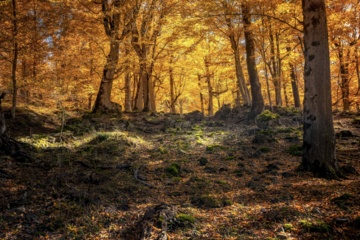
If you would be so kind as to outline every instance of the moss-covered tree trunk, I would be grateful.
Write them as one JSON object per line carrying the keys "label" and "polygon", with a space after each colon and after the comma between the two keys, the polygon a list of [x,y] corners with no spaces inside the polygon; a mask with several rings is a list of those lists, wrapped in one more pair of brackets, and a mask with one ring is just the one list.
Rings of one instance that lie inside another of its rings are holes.
{"label": "moss-covered tree trunk", "polygon": [[299,169],[312,172],[318,177],[337,178],[339,174],[335,153],[335,139],[333,126],[332,109],[330,72],[330,63],[327,24],[325,6],[324,0],[303,0],[302,3],[304,20],[305,66],[304,73],[305,85],[304,108],[304,120],[303,151],[302,162]]}

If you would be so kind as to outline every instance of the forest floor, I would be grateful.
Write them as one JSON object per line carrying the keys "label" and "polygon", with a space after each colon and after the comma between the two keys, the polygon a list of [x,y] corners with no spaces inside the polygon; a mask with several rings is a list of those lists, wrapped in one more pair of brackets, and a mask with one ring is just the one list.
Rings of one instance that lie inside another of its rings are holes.
{"label": "forest floor", "polygon": [[[0,157],[0,239],[139,239],[147,225],[149,235],[154,237],[161,232],[164,221],[168,221],[165,228],[169,239],[360,239],[360,178],[356,172],[360,172],[360,115],[334,115],[335,128],[337,135],[337,156],[340,166],[348,175],[339,181],[314,178],[311,174],[295,171],[301,162],[300,151],[302,131],[299,113],[284,111],[278,120],[265,127],[234,120],[199,119],[179,115],[132,113],[125,113],[120,116],[83,115],[73,112],[53,112],[32,108],[21,108],[16,119],[7,121],[11,136],[21,143],[22,150],[32,157],[10,156],[2,153]],[[149,215],[155,219],[148,220],[144,213],[161,204],[174,207],[175,215],[168,219],[161,215]],[[65,123],[61,132],[61,122]]]}

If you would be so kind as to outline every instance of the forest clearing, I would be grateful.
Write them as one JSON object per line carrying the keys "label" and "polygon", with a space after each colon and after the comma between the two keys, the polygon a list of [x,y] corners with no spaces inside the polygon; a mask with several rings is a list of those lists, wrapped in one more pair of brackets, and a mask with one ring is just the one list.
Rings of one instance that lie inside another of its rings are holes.
{"label": "forest clearing", "polygon": [[0,239],[123,239],[127,240],[208,239],[298,239],[360,239],[360,57],[360,2],[356,0],[253,0],[73,0],[0,0]]}

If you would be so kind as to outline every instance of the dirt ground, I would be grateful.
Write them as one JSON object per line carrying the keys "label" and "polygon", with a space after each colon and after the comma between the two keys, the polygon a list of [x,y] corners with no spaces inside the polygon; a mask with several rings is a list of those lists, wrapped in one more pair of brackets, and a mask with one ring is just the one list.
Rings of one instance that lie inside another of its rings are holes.
{"label": "dirt ground", "polygon": [[287,111],[280,112],[280,118],[263,125],[249,124],[235,118],[197,118],[191,115],[186,116],[162,114],[128,113],[104,116],[63,112],[39,111],[35,109],[22,109],[15,120],[8,120],[9,133],[21,144],[23,155],[9,155],[2,153],[0,157],[0,239],[141,239],[145,226],[152,225],[148,239],[155,239],[164,228],[164,217],[151,214],[152,220],[144,224],[146,211],[162,204],[174,207],[175,215],[166,224],[166,236],[171,239],[360,239],[360,127],[359,114],[334,115],[335,130],[337,134],[337,156],[341,169],[347,173],[346,178],[339,180],[328,180],[315,178],[309,173],[295,171],[300,164],[302,130],[301,114]]}

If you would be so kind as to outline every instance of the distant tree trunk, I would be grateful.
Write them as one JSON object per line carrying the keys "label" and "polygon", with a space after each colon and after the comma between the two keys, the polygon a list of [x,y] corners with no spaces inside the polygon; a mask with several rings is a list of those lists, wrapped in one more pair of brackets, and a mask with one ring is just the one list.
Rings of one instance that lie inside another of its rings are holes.
{"label": "distant tree trunk", "polygon": [[250,29],[251,22],[249,9],[247,4],[242,4],[242,10],[244,26],[244,30],[245,34],[247,63],[248,70],[251,87],[252,103],[250,112],[248,116],[248,120],[254,120],[256,116],[260,114],[264,109],[264,102],[261,91],[261,86],[258,75],[256,66],[255,55],[255,45],[254,38]]}
{"label": "distant tree trunk", "polygon": [[[99,90],[93,108],[93,112],[108,112],[113,110],[112,108],[111,97],[112,85],[114,78],[119,57],[119,49],[120,45],[119,41],[120,13],[119,8],[124,4],[122,1],[118,0],[113,1],[110,6],[108,0],[102,0],[102,11],[104,15],[103,25],[104,25],[106,35],[107,35],[110,41],[110,51],[107,57],[106,64],[105,64]],[[115,12],[113,8],[117,9]]]}
{"label": "distant tree trunk", "polygon": [[2,101],[4,98],[6,94],[5,92],[0,92],[1,93],[0,96],[0,136],[1,136],[5,133],[6,129],[6,126],[4,114],[2,111]]}
{"label": "distant tree trunk", "polygon": [[211,82],[211,76],[209,66],[209,61],[206,56],[206,58],[204,60],[205,64],[206,74],[206,80],[208,88],[208,115],[211,116],[214,114],[213,99],[213,90]]}
{"label": "distant tree trunk", "polygon": [[285,83],[281,84],[283,85],[283,89],[285,102],[285,106],[288,107],[289,106],[289,102],[287,93],[286,84]]}
{"label": "distant tree trunk", "polygon": [[131,104],[131,77],[130,72],[128,69],[125,75],[125,112],[130,112],[132,111]]}
{"label": "distant tree trunk", "polygon": [[181,99],[179,101],[180,109],[180,113],[182,116],[183,112],[183,100]]}
{"label": "distant tree trunk", "polygon": [[233,53],[235,62],[235,66],[237,82],[237,85],[239,89],[245,105],[250,106],[251,104],[251,99],[249,91],[246,85],[245,79],[241,64],[240,57],[239,49],[238,44],[235,39],[234,35],[233,34],[229,36],[231,44],[232,50],[233,48]]}
{"label": "distant tree trunk", "polygon": [[176,114],[175,97],[175,91],[173,71],[172,62],[172,58],[170,58],[169,74],[170,82],[170,112],[174,114],[175,112]]}
{"label": "distant tree trunk", "polygon": [[12,118],[15,118],[16,116],[17,94],[17,89],[18,91],[17,84],[17,80],[16,73],[18,57],[18,43],[17,36],[18,32],[17,19],[17,9],[16,0],[12,0],[12,18],[13,16],[12,23],[12,35],[13,33],[12,40],[12,53],[11,75],[13,90],[12,103],[11,114]]}
{"label": "distant tree trunk", "polygon": [[333,125],[331,95],[330,62],[327,25],[325,4],[324,0],[302,0],[303,13],[303,17],[305,52],[304,51],[305,62],[304,75],[305,85],[304,108],[304,120],[303,151],[302,162],[299,168],[301,170],[313,172],[317,177],[338,178],[340,171],[339,171],[335,154],[335,139]]}
{"label": "distant tree trunk", "polygon": [[275,53],[275,42],[272,29],[272,25],[270,23],[269,26],[269,31],[270,47],[270,51],[271,55],[270,60],[270,68],[274,86],[275,90],[275,100],[276,106],[282,106],[281,87],[281,80],[280,75],[278,70],[279,70],[278,62],[276,60],[277,55]]}
{"label": "distant tree trunk", "polygon": [[349,84],[350,86],[349,71],[349,64],[348,60],[350,56],[350,51],[347,51],[347,59],[344,59],[344,50],[342,45],[341,42],[337,45],[338,50],[338,54],[340,67],[341,85],[340,83],[342,97],[343,107],[343,112],[346,112],[350,110],[350,98],[349,100],[350,95],[350,91]]}
{"label": "distant tree trunk", "polygon": [[295,68],[290,62],[289,64],[291,73],[290,74],[292,90],[293,94],[294,102],[294,107],[299,108],[301,107],[300,103],[300,99],[298,87],[297,80],[295,72]]}
{"label": "distant tree trunk", "polygon": [[269,102],[270,110],[273,111],[273,109],[271,95],[269,81],[267,66],[265,64],[264,66],[265,75],[266,85],[268,98]]}
{"label": "distant tree trunk", "polygon": [[205,114],[204,102],[204,98],[202,93],[201,90],[201,76],[202,75],[198,74],[198,84],[200,92],[199,91],[200,98],[201,110],[202,114]]}
{"label": "distant tree trunk", "polygon": [[135,98],[135,103],[134,110],[139,111],[141,111],[142,110],[144,106],[143,97],[142,82],[139,75],[134,74],[134,82],[137,83]]}

